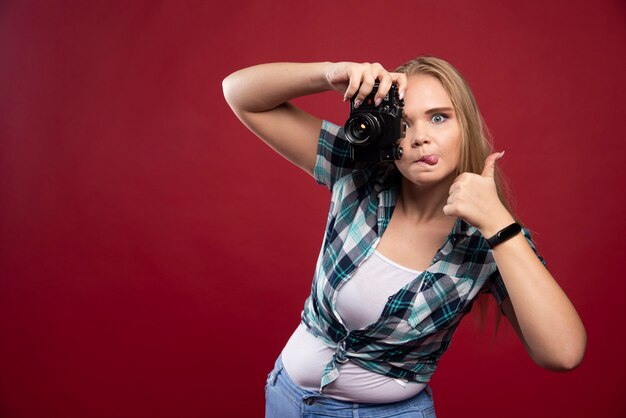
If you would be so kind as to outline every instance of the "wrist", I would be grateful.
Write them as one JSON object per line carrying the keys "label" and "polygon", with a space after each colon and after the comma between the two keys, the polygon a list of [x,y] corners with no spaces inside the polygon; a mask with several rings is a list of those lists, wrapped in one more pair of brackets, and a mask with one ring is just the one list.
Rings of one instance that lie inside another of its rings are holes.
{"label": "wrist", "polygon": [[503,229],[517,221],[512,217],[508,211],[497,217],[492,218],[485,225],[478,228],[481,233],[485,238],[489,238],[493,236]]}

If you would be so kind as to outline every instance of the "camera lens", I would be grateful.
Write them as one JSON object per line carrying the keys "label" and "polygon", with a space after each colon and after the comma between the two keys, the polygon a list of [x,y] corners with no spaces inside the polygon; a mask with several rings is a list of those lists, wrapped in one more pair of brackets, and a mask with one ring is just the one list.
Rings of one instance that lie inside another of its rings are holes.
{"label": "camera lens", "polygon": [[356,145],[365,145],[380,135],[381,131],[380,123],[376,117],[370,114],[361,114],[351,118],[346,122],[345,129],[346,139],[350,142]]}

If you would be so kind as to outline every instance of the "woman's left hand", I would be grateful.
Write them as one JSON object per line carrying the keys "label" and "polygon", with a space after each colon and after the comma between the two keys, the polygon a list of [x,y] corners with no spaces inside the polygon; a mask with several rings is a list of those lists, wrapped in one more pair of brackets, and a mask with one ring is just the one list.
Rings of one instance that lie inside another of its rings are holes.
{"label": "woman's left hand", "polygon": [[449,197],[443,210],[446,215],[459,217],[475,227],[486,237],[490,237],[503,228],[515,221],[513,217],[503,205],[498,195],[494,177],[496,161],[503,156],[504,152],[490,154],[486,159],[483,171],[480,175],[472,173],[463,173],[456,178],[449,191]]}

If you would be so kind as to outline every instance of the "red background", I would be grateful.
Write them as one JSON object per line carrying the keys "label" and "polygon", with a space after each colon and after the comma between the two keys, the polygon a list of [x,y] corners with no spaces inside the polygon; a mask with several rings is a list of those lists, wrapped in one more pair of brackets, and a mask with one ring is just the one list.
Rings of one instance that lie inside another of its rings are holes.
{"label": "red background", "polygon": [[[329,195],[313,180],[267,149],[232,116],[221,94],[221,79],[238,68],[262,62],[332,60],[378,61],[390,68],[423,52],[442,57],[456,65],[470,82],[499,149],[508,151],[501,163],[515,193],[519,215],[535,233],[536,242],[550,269],[578,308],[590,336],[586,358],[578,369],[568,374],[549,373],[532,364],[510,327],[504,325],[494,341],[490,322],[482,332],[466,319],[432,383],[439,416],[528,417],[621,417],[625,414],[623,329],[626,284],[624,274],[624,135],[626,79],[626,8],[623,1],[300,1],[261,2],[161,1],[4,1],[0,5],[0,417],[165,417],[262,416],[264,379],[299,318],[321,242]],[[320,116],[343,124],[348,110],[335,93],[300,100],[302,106]]]}

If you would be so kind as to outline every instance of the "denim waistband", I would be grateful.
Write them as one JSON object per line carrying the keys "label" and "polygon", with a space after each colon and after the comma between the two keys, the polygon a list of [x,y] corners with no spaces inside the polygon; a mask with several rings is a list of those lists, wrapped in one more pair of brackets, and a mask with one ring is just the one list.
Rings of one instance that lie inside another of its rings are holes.
{"label": "denim waistband", "polygon": [[429,386],[416,395],[403,401],[382,404],[362,403],[356,403],[334,399],[317,391],[312,391],[304,389],[297,385],[289,376],[284,368],[281,357],[279,356],[272,371],[268,376],[266,387],[275,386],[285,393],[289,398],[301,402],[302,412],[313,412],[316,410],[327,410],[337,413],[341,411],[352,411],[349,416],[352,417],[352,413],[357,409],[362,413],[370,413],[375,415],[384,416],[387,414],[392,417],[394,413],[399,413],[411,409],[425,412],[425,416],[435,416],[431,390]]}

